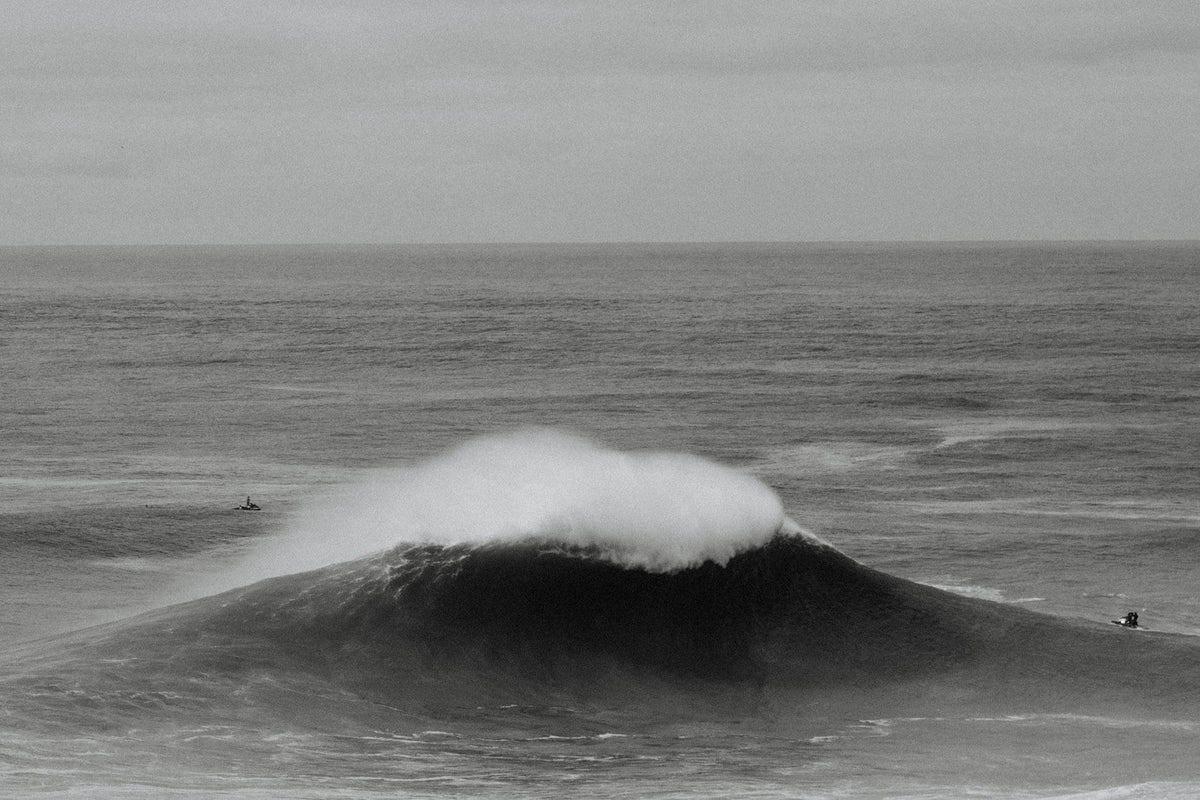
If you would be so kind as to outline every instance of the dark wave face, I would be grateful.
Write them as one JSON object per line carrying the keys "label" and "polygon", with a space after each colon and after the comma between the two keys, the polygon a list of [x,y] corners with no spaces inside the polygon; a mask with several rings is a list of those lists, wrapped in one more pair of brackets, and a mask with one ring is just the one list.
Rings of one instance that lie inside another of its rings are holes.
{"label": "dark wave face", "polygon": [[81,716],[103,725],[152,713],[313,717],[313,724],[358,726],[363,714],[396,713],[424,719],[471,718],[486,725],[489,711],[510,707],[587,709],[599,717],[618,712],[628,722],[710,717],[802,718],[808,715],[847,717],[949,709],[1003,712],[1066,710],[1165,716],[1195,714],[1200,677],[1200,643],[1189,637],[1136,633],[1105,625],[1061,620],[1009,606],[963,597],[873,571],[806,535],[780,535],[727,561],[661,573],[617,564],[597,549],[536,540],[478,545],[414,545],[324,569],[279,578],[45,643],[24,652],[15,686],[38,689],[29,716],[76,726]]}

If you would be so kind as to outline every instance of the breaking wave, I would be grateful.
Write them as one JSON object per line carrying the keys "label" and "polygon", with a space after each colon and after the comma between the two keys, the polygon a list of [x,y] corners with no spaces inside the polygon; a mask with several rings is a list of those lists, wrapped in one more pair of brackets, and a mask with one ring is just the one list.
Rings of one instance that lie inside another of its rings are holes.
{"label": "breaking wave", "polygon": [[624,452],[611,450],[582,437],[548,429],[533,429],[474,439],[449,452],[416,465],[373,471],[360,480],[317,496],[294,515],[286,534],[257,550],[232,580],[243,581],[318,567],[355,558],[403,543],[466,544],[541,538],[598,550],[616,563],[669,572],[711,561],[722,564],[738,552],[763,544],[785,525],[784,511],[774,491],[754,477],[694,455],[665,452]]}
{"label": "breaking wave", "polygon": [[[245,713],[303,717],[319,704],[322,723],[361,728],[381,709],[430,721],[468,718],[487,725],[498,708],[573,709],[594,722],[615,711],[647,721],[728,713],[740,719],[816,715],[857,718],[908,713],[1051,713],[1194,715],[1200,690],[1200,647],[1193,637],[1131,633],[1110,625],[1063,619],[911,582],[867,567],[788,523],[772,490],[751,478],[694,456],[616,453],[578,438],[543,431],[480,439],[418,467],[388,471],[317,502],[274,547],[270,568],[290,573],[30,646],[12,656],[13,719],[38,727],[53,719],[109,725],[124,715],[140,720],[153,709],[220,719]],[[319,568],[294,573],[306,560]]]}

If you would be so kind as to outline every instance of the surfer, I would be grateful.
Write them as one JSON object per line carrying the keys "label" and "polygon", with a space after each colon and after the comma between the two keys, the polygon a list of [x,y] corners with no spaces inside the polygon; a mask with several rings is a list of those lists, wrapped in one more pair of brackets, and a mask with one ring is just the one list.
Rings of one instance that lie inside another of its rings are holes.
{"label": "surfer", "polygon": [[1128,627],[1138,627],[1138,613],[1134,611],[1130,611],[1116,623]]}

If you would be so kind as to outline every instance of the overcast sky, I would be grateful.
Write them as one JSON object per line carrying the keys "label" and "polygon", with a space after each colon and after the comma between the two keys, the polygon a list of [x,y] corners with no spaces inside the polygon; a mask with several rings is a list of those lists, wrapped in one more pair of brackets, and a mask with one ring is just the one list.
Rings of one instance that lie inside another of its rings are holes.
{"label": "overcast sky", "polygon": [[0,244],[137,243],[855,240],[1200,238],[1200,1],[980,0],[656,2],[652,0],[465,0],[458,2],[298,0],[86,0],[0,0]]}

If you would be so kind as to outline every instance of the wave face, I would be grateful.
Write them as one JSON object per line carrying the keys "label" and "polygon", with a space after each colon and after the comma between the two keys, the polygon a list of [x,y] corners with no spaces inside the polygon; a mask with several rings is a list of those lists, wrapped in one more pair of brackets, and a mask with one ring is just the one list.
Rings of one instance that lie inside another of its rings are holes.
{"label": "wave face", "polygon": [[[56,671],[73,662],[72,686],[126,704],[129,685],[205,700],[215,708],[232,701],[265,714],[290,714],[298,691],[311,698],[350,691],[354,703],[383,704],[393,712],[439,720],[512,706],[591,708],[634,715],[647,725],[680,716],[857,716],[973,709],[1007,713],[1056,710],[1168,715],[1195,713],[1199,646],[1189,637],[1147,636],[1106,626],[1060,620],[1013,607],[963,597],[879,573],[802,534],[781,534],[728,560],[663,573],[614,563],[600,549],[545,540],[454,545],[405,545],[366,559],[283,577],[86,632],[40,657]],[[119,671],[78,668],[84,664],[120,664]]]}

